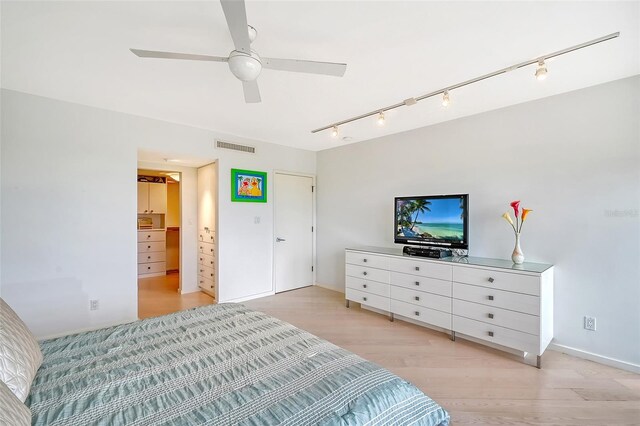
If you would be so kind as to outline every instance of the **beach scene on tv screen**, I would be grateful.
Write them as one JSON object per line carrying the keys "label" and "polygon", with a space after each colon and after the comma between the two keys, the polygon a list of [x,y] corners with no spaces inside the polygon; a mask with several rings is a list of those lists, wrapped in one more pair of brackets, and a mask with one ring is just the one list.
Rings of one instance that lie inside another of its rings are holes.
{"label": "beach scene on tv screen", "polygon": [[413,199],[397,200],[396,210],[397,220],[397,236],[408,238],[425,238],[459,242],[463,240],[463,219],[464,211],[462,198],[438,198],[429,200],[419,198]]}

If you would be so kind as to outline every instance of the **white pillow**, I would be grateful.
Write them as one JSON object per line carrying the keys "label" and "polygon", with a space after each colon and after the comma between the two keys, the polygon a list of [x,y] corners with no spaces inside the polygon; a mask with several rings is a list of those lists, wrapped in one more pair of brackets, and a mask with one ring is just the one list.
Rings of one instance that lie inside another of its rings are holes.
{"label": "white pillow", "polygon": [[1,380],[0,383],[0,407],[3,407],[0,411],[0,425],[23,426],[31,426],[31,413],[28,407],[25,406],[9,389]]}
{"label": "white pillow", "polygon": [[39,367],[42,363],[43,357],[38,343],[33,335],[13,310],[0,298],[0,379],[16,396],[20,401],[24,402],[28,396],[31,384]]}

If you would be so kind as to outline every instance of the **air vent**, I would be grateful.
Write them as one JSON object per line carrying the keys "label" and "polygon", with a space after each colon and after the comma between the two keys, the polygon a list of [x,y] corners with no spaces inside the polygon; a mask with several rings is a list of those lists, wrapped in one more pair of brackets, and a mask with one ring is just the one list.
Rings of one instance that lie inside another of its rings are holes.
{"label": "air vent", "polygon": [[233,150],[248,153],[254,154],[255,152],[255,147],[237,144],[221,141],[216,141],[216,147],[219,148]]}

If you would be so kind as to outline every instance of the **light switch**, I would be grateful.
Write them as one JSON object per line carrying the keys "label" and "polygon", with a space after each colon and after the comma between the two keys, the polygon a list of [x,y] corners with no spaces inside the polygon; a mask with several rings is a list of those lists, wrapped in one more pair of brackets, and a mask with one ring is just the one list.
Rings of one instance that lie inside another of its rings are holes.
{"label": "light switch", "polygon": [[254,218],[254,222],[255,224],[259,224],[260,222],[260,216],[255,216]]}

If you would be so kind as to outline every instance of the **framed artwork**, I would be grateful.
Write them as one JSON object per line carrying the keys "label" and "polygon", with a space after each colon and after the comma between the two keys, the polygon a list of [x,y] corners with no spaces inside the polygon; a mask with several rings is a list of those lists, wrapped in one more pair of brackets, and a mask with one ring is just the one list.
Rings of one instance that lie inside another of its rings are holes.
{"label": "framed artwork", "polygon": [[267,203],[267,173],[263,172],[237,169],[231,169],[231,202],[256,202]]}

